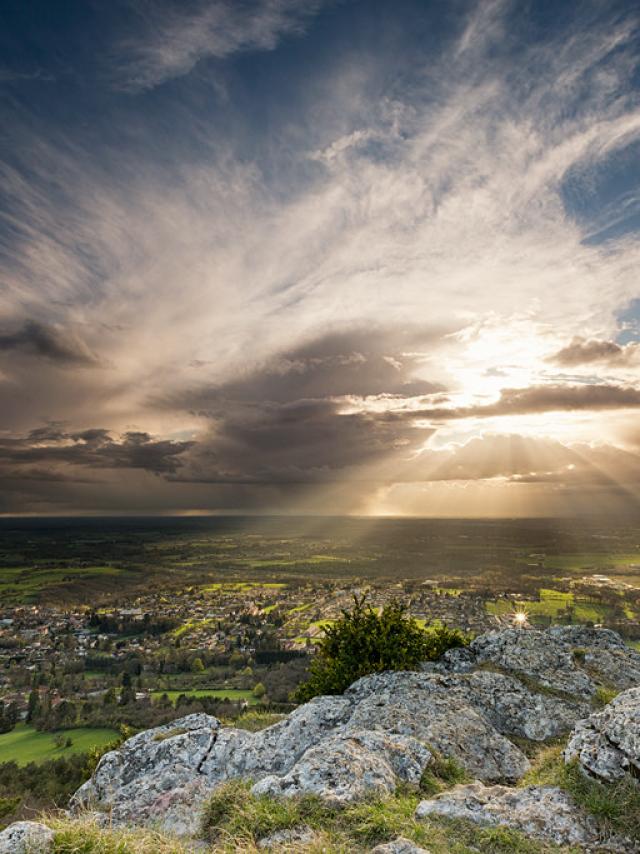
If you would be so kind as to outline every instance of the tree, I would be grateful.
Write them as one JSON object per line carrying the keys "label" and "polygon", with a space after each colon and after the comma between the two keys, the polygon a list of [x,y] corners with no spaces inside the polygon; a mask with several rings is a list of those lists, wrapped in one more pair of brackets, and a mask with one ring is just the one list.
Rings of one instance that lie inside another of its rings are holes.
{"label": "tree", "polygon": [[17,721],[17,709],[14,704],[6,704],[0,701],[0,733],[5,733],[10,732],[14,728]]}
{"label": "tree", "polygon": [[405,607],[396,603],[386,605],[380,614],[366,603],[366,595],[360,598],[354,596],[354,608],[350,611],[343,610],[341,619],[325,628],[325,635],[317,645],[317,651],[310,668],[311,677],[296,690],[295,695],[296,701],[303,702],[322,694],[340,694],[357,679],[368,674],[390,670],[416,670],[424,660],[437,660],[447,649],[464,645],[469,641],[461,631],[437,624],[423,628],[412,618],[406,615]]}
{"label": "tree", "polygon": [[262,682],[258,682],[254,687],[252,693],[255,698],[259,699],[263,697],[266,693],[266,688]]}
{"label": "tree", "polygon": [[32,722],[37,718],[40,712],[40,702],[37,690],[32,690],[29,695],[28,702],[27,716],[26,718],[27,722]]}
{"label": "tree", "polygon": [[132,679],[129,672],[125,671],[122,675],[122,689],[120,695],[120,705],[126,705],[135,701],[135,690],[132,685]]}
{"label": "tree", "polygon": [[191,667],[192,672],[196,673],[200,673],[205,670],[204,663],[200,657],[197,657],[192,660]]}
{"label": "tree", "polygon": [[117,697],[115,689],[112,687],[105,692],[103,699],[103,704],[106,706],[115,705],[117,701]]}

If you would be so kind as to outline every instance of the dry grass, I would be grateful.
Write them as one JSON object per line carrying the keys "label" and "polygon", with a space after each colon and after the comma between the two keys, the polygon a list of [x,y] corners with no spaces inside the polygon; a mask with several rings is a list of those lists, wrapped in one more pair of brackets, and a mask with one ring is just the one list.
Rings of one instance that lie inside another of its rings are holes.
{"label": "dry grass", "polygon": [[146,829],[131,830],[112,827],[101,827],[91,815],[71,819],[64,817],[46,817],[46,824],[55,831],[54,854],[192,854],[193,849],[188,847],[180,841],[165,834]]}

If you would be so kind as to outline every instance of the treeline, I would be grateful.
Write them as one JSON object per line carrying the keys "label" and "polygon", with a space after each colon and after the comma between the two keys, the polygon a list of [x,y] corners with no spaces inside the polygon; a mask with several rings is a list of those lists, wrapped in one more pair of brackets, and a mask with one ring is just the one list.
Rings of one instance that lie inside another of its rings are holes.
{"label": "treeline", "polygon": [[136,691],[128,674],[124,674],[119,692],[114,688],[110,688],[99,698],[88,700],[64,699],[55,703],[48,692],[41,694],[33,690],[29,697],[27,720],[35,729],[46,732],[59,733],[79,727],[119,729],[123,725],[135,730],[152,728],[193,712],[203,712],[217,717],[234,718],[242,711],[243,704],[215,697],[196,697],[185,694],[179,696],[175,704],[165,695],[152,700],[148,695],[136,700]]}
{"label": "treeline", "polygon": [[93,611],[89,618],[89,626],[104,634],[114,634],[126,636],[133,635],[161,635],[171,631],[180,624],[176,619],[166,616],[162,616],[146,613],[140,618],[131,615],[105,614]]}

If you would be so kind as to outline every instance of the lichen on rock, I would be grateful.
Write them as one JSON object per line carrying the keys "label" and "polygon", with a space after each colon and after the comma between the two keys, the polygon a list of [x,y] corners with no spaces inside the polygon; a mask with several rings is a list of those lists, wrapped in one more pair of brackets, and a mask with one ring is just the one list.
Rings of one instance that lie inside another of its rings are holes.
{"label": "lichen on rock", "polygon": [[54,834],[52,830],[42,823],[30,821],[20,821],[12,824],[0,832],[0,854],[48,854],[53,850]]}
{"label": "lichen on rock", "polygon": [[576,760],[583,771],[588,775],[608,782],[612,782],[627,777],[640,781],[640,687],[627,690],[616,697],[603,709],[578,723],[571,734],[564,753],[565,761],[570,762]]}
{"label": "lichen on rock", "polygon": [[497,786],[488,787],[477,781],[466,785],[460,785],[430,800],[424,800],[417,806],[416,817],[423,818],[434,816],[466,820],[482,825],[503,825],[520,831],[531,837],[544,840],[559,845],[595,845],[599,838],[597,825],[594,820],[576,806],[570,796],[557,787],[532,786],[524,788]]}

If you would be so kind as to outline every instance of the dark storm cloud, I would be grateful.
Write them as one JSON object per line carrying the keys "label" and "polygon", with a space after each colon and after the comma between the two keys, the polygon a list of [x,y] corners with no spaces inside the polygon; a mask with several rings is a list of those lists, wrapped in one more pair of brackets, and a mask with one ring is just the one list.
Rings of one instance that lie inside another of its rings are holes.
{"label": "dark storm cloud", "polygon": [[576,367],[584,364],[603,363],[618,366],[631,363],[640,360],[640,346],[633,343],[622,345],[612,341],[574,337],[568,345],[547,359],[547,361],[565,367]]}
{"label": "dark storm cloud", "polygon": [[442,333],[409,331],[403,332],[353,330],[330,333],[280,354],[245,376],[217,386],[205,386],[182,394],[168,405],[182,405],[212,419],[212,430],[188,456],[188,464],[177,474],[177,479],[213,482],[304,483],[336,478],[342,472],[390,459],[425,441],[430,432],[388,412],[363,412],[357,402],[368,397],[387,397],[396,402],[442,390],[442,386],[413,377],[422,357],[415,352]]}
{"label": "dark storm cloud", "polygon": [[338,404],[330,401],[302,400],[283,404],[239,406],[219,422],[214,434],[197,445],[189,456],[188,465],[176,475],[176,479],[224,483],[310,483],[333,479],[371,463],[382,463],[395,455],[402,454],[419,442],[426,440],[430,432],[385,415],[342,412]]}
{"label": "dark storm cloud", "polygon": [[47,469],[49,480],[54,475],[66,478],[70,477],[67,467],[80,466],[84,468],[105,469],[141,469],[158,474],[169,474],[175,472],[181,463],[180,458],[194,443],[155,439],[147,433],[129,432],[115,438],[108,431],[101,429],[86,430],[79,433],[66,433],[55,427],[33,429],[26,437],[0,437],[0,476],[7,476],[18,467],[24,467],[25,475],[33,476],[40,466],[59,466],[60,470]]}
{"label": "dark storm cloud", "polygon": [[403,331],[357,329],[327,334],[277,355],[264,364],[231,381],[215,386],[201,386],[172,397],[168,405],[183,406],[192,410],[213,414],[226,407],[227,402],[258,403],[271,402],[283,404],[299,400],[335,398],[344,396],[397,395],[408,397],[430,394],[444,389],[440,384],[414,378],[414,374],[421,362],[420,350],[427,348],[443,334],[441,330]]}
{"label": "dark storm cloud", "polygon": [[444,420],[532,414],[557,411],[610,410],[640,407],[640,390],[630,387],[602,384],[577,386],[557,385],[535,386],[523,389],[504,389],[495,403],[465,407],[436,408],[405,412],[405,417]]}
{"label": "dark storm cloud", "polygon": [[0,351],[21,353],[45,359],[58,364],[72,366],[96,366],[99,361],[86,344],[74,333],[63,330],[53,325],[27,319],[18,330],[8,332],[0,330]]}

